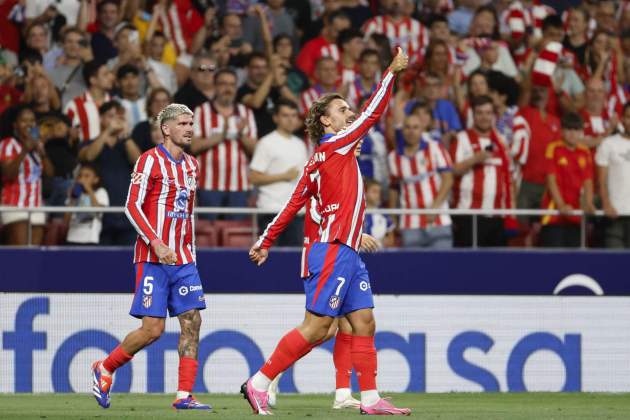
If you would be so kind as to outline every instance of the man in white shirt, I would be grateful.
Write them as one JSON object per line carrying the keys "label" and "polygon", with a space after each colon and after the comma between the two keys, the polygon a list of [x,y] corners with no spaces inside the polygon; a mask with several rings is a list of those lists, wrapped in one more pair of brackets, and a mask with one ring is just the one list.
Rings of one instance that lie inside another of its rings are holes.
{"label": "man in white shirt", "polygon": [[[294,189],[303,167],[307,160],[307,150],[304,141],[292,134],[299,124],[299,111],[296,104],[281,97],[276,104],[273,115],[273,120],[277,127],[274,131],[260,139],[254,152],[250,166],[250,182],[258,188],[257,208],[268,210],[274,214],[262,215],[258,218],[259,227],[263,230],[273,218],[275,214],[281,210],[289,199]],[[302,242],[302,230],[303,220],[300,216],[292,222],[278,239],[277,244],[281,246],[300,246]]]}
{"label": "man in white shirt", "polygon": [[630,102],[623,109],[621,121],[625,132],[605,138],[597,149],[595,160],[597,166],[602,204],[604,212],[609,219],[605,232],[605,244],[607,248],[630,248],[630,216],[620,216],[621,213],[630,214]]}

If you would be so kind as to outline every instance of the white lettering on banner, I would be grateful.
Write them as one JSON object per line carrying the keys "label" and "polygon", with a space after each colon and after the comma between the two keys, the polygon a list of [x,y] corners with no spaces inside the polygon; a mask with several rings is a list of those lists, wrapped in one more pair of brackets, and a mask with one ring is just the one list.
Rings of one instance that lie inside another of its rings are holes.
{"label": "white lettering on banner", "polygon": [[[379,385],[385,391],[449,392],[454,391],[553,391],[630,392],[630,363],[630,297],[583,297],[425,296],[375,296],[375,312],[378,322],[376,345],[379,352]],[[17,294],[0,294],[0,338],[0,366],[4,367],[0,380],[0,392],[85,392],[90,386],[89,364],[112,350],[139,322],[126,313],[133,296],[118,294]],[[208,310],[203,311],[199,364],[204,386],[194,392],[235,392],[251,370],[257,369],[272,352],[280,335],[301,321],[303,314],[303,295],[207,295]],[[117,371],[116,392],[174,392],[177,384],[177,342],[179,327],[177,320],[168,319],[164,338],[136,355],[133,362]],[[315,350],[295,366],[292,377],[280,384],[283,392],[330,392],[334,387],[334,370],[331,357],[332,341]]]}

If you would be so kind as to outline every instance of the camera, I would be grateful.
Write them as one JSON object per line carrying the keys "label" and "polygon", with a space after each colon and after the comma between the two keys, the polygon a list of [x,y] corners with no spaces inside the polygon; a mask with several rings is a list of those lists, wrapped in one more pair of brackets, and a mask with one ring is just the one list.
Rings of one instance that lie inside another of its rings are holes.
{"label": "camera", "polygon": [[488,144],[488,145],[484,147],[484,150],[488,152],[493,152],[494,150],[494,144]]}

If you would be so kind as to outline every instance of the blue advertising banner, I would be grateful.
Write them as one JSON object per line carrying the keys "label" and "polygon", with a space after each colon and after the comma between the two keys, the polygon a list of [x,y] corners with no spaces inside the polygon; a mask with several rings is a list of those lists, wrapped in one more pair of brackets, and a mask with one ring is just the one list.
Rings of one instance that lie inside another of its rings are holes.
{"label": "blue advertising banner", "polygon": [[[378,294],[497,295],[540,295],[567,294],[629,296],[630,292],[627,270],[630,252],[521,250],[487,251],[458,250],[438,252],[399,250],[391,250],[363,256],[370,274],[373,291]],[[0,292],[105,293],[127,293],[133,291],[134,277],[131,248],[77,248],[17,249],[5,248],[0,251]],[[197,250],[198,265],[205,293],[303,293],[299,273],[300,251],[273,249],[265,266],[257,267],[250,262],[245,250],[213,249]]]}

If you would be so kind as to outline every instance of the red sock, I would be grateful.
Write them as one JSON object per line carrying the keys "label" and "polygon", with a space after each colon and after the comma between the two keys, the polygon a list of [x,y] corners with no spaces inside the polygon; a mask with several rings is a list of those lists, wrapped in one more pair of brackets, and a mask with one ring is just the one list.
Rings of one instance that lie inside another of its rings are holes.
{"label": "red sock", "polygon": [[336,372],[336,389],[345,388],[350,388],[350,384],[352,367],[352,356],[351,349],[353,335],[344,333],[340,329],[337,333],[333,351],[333,359]]}
{"label": "red sock", "polygon": [[120,345],[113,350],[103,362],[103,367],[109,372],[114,374],[115,370],[122,366],[128,362],[133,358],[133,355],[130,355],[125,352]]}
{"label": "red sock", "polygon": [[302,335],[297,329],[293,329],[282,338],[271,356],[259,371],[272,380],[279,374],[283,372],[311,350],[313,347]]}
{"label": "red sock", "polygon": [[358,379],[360,391],[376,390],[377,356],[373,336],[352,336],[351,353],[352,363]]}
{"label": "red sock", "polygon": [[180,357],[179,362],[178,391],[184,391],[191,392],[194,384],[197,372],[198,365],[198,361],[194,359],[187,357]]}

